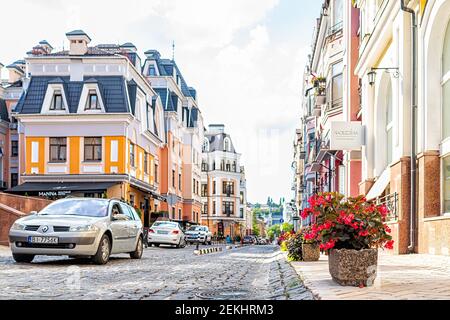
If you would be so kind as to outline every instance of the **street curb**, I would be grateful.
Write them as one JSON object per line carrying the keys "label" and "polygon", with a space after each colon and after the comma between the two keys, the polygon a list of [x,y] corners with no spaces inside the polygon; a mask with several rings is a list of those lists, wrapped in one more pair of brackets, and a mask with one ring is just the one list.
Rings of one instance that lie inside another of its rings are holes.
{"label": "street curb", "polygon": [[320,293],[318,290],[316,290],[314,283],[306,278],[305,277],[302,271],[294,267],[294,266],[291,261],[288,260],[287,255],[288,254],[285,254],[285,258],[287,262],[288,262],[290,266],[298,276],[302,282],[305,287],[313,294],[315,300],[322,300],[322,296],[321,298]]}
{"label": "street curb", "polygon": [[209,248],[196,250],[195,249],[194,254],[198,255],[202,255],[214,253],[221,252],[222,250],[222,248],[220,247],[217,247],[213,248]]}

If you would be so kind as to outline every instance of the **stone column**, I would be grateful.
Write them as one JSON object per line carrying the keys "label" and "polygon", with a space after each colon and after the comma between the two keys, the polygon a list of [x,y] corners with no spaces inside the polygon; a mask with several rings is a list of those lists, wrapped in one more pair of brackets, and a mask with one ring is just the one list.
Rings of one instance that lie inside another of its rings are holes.
{"label": "stone column", "polygon": [[417,212],[418,220],[418,235],[417,240],[418,252],[423,253],[428,253],[429,244],[426,236],[427,230],[425,230],[424,219],[441,216],[441,178],[440,171],[441,164],[439,151],[426,151],[418,155],[418,190],[417,188],[418,204]]}
{"label": "stone column", "polygon": [[397,192],[398,196],[398,212],[397,210],[398,221],[390,224],[392,231],[392,235],[395,241],[394,250],[394,254],[404,254],[408,253],[409,237],[409,230],[410,198],[410,157],[402,157],[399,161],[391,165],[390,184],[390,194]]}

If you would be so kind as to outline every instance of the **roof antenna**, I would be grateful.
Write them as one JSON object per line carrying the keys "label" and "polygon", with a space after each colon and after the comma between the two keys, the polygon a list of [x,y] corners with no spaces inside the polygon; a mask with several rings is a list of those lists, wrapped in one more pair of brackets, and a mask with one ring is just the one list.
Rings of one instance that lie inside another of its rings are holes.
{"label": "roof antenna", "polygon": [[172,46],[172,61],[174,61],[175,57],[175,42],[173,39]]}

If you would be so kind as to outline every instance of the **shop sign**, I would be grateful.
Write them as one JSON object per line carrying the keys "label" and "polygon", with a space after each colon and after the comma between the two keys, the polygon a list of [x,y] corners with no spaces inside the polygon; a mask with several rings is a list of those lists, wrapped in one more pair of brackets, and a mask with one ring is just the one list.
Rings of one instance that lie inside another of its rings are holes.
{"label": "shop sign", "polygon": [[364,140],[363,129],[361,122],[345,122],[334,121],[331,122],[330,139],[330,150],[346,150],[350,151],[355,150],[360,150],[363,145]]}

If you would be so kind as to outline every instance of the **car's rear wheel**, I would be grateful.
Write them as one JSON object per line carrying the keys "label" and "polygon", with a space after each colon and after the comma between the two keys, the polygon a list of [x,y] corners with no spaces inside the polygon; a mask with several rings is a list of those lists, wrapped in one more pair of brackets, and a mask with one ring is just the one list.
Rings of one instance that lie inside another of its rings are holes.
{"label": "car's rear wheel", "polygon": [[155,244],[157,243],[153,244],[155,247],[159,247],[161,245],[159,244]]}
{"label": "car's rear wheel", "polygon": [[111,250],[111,246],[109,238],[106,234],[101,238],[98,249],[96,253],[92,258],[92,260],[95,264],[102,265],[106,264],[109,260]]}
{"label": "car's rear wheel", "polygon": [[24,254],[13,254],[13,258],[16,262],[21,263],[31,263],[33,260],[35,256],[36,255]]}
{"label": "car's rear wheel", "polygon": [[186,246],[186,241],[182,239],[180,239],[180,241],[178,245],[175,246],[178,248],[185,248]]}
{"label": "car's rear wheel", "polygon": [[133,259],[141,259],[143,252],[143,242],[141,237],[139,237],[136,248],[134,252],[130,253],[130,257]]}

